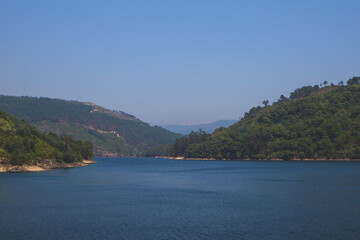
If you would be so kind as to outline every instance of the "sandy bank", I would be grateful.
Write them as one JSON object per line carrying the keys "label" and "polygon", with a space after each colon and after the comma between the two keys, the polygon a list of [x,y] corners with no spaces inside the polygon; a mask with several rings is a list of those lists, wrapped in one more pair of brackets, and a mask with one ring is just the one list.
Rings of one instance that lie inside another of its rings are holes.
{"label": "sandy bank", "polygon": [[92,163],[96,163],[96,161],[88,160],[83,160],[82,162],[68,163],[60,163],[53,160],[46,160],[42,163],[40,163],[36,165],[26,165],[28,164],[21,165],[1,164],[0,165],[0,173],[3,172],[32,172],[45,171],[49,171],[58,168],[66,168],[81,167],[86,166]]}
{"label": "sandy bank", "polygon": [[83,163],[87,164],[96,163],[98,163],[96,161],[92,160],[83,160]]}

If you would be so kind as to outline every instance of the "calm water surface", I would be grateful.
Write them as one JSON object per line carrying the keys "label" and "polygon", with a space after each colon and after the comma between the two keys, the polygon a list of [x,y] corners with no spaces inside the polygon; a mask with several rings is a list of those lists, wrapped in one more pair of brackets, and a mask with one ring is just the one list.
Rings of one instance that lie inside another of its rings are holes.
{"label": "calm water surface", "polygon": [[360,162],[293,162],[189,161],[143,158],[97,158],[98,163],[87,167],[70,169],[63,169],[47,172],[0,174],[0,239],[189,239],[356,239],[360,239]]}

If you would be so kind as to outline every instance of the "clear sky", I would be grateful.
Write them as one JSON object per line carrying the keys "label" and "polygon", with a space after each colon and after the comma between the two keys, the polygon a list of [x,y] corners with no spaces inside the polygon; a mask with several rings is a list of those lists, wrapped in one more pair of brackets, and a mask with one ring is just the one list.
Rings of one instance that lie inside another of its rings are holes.
{"label": "clear sky", "polygon": [[52,0],[36,1],[0,0],[0,94],[22,96],[41,96],[71,100],[88,101],[111,109],[122,110],[152,124],[190,124],[211,122],[221,119],[237,119],[252,107],[267,99],[274,102],[282,94],[287,95],[297,87],[317,84],[324,81],[338,83],[360,74],[360,1],[331,0],[291,1],[245,1],[173,0],[155,1],[150,0],[106,1]]}

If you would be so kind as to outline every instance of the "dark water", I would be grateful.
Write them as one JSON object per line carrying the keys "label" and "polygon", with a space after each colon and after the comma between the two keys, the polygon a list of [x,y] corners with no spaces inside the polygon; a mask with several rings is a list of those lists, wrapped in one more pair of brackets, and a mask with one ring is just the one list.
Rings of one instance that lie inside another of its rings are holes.
{"label": "dark water", "polygon": [[199,239],[360,239],[360,162],[253,162],[231,161],[188,161],[157,159],[123,158],[99,158],[97,163],[88,167],[32,173],[0,174],[0,239]]}

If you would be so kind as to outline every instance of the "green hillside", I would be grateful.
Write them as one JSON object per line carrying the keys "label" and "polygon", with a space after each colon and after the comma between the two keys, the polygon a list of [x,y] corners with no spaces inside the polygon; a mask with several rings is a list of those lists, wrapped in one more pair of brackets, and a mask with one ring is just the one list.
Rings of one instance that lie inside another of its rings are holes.
{"label": "green hillside", "polygon": [[360,159],[360,78],[354,77],[348,81],[348,85],[343,87],[342,82],[336,86],[332,84],[328,87],[326,81],[321,89],[318,85],[302,87],[296,90],[287,98],[282,95],[278,101],[269,106],[268,100],[263,102],[264,106],[254,107],[238,122],[227,128],[220,128],[210,135],[203,132],[193,133],[178,140],[172,148],[172,155],[193,158],[238,159],[281,159],[285,160],[296,159]]}
{"label": "green hillside", "polygon": [[115,111],[109,110],[91,103],[85,103],[74,101],[67,101],[58,99],[25,97],[0,96],[0,109],[8,113],[13,115],[19,119],[23,119],[34,126],[41,131],[46,132],[53,132],[60,135],[69,135],[79,140],[89,141],[94,144],[95,154],[98,156],[104,155],[125,156],[136,156],[152,147],[165,144],[172,144],[180,135],[170,132],[157,126],[153,127],[137,119],[133,116],[120,111]]}
{"label": "green hillside", "polygon": [[58,162],[72,163],[73,162],[79,162],[85,159],[88,160],[93,158],[93,145],[89,142],[77,141],[70,137],[60,137],[52,133],[42,133],[38,131],[32,126],[22,121],[17,120],[16,118],[1,111],[0,112],[0,164],[20,165],[25,164],[33,165],[41,163],[45,160],[55,160]]}

